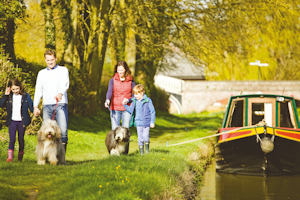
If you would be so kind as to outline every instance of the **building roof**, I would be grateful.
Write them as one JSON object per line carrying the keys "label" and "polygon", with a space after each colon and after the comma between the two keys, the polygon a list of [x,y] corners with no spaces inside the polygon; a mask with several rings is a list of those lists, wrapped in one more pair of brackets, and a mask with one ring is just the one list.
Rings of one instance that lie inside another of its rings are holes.
{"label": "building roof", "polygon": [[204,80],[205,78],[204,67],[202,66],[198,66],[193,63],[188,59],[186,55],[185,55],[177,49],[175,49],[176,51],[171,52],[167,54],[166,55],[163,62],[162,63],[162,67],[158,72],[157,74],[160,74],[184,80]]}

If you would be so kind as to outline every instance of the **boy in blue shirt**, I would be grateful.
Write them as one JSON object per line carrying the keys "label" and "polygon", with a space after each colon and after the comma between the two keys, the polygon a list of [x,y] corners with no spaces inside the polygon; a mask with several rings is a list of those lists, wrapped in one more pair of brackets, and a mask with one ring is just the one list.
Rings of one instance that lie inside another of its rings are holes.
{"label": "boy in blue shirt", "polygon": [[[126,105],[123,106],[127,109],[125,110],[131,114],[131,115],[134,126],[137,128],[138,142],[140,154],[143,155],[144,153],[144,144],[145,146],[145,153],[149,153],[149,142],[150,144],[149,134],[150,128],[154,128],[155,126],[155,109],[152,102],[150,98],[146,96],[144,86],[141,84],[137,84],[133,89],[133,91],[134,97],[130,99],[129,103],[131,103],[130,106]],[[124,99],[123,104],[127,103]]]}

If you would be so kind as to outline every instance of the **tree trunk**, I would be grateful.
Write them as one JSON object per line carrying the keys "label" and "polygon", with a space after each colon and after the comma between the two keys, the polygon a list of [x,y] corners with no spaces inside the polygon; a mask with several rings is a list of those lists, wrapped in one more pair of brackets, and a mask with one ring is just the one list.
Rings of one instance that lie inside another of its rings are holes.
{"label": "tree trunk", "polygon": [[6,23],[7,31],[7,36],[5,46],[5,52],[9,57],[9,59],[13,62],[15,62],[16,58],[15,54],[14,43],[15,26],[15,24],[14,19],[8,19]]}
{"label": "tree trunk", "polygon": [[109,38],[109,44],[111,56],[110,56],[112,61],[112,65],[115,65],[118,61],[126,59],[125,58],[124,54],[125,42],[125,33],[124,22],[120,19],[124,16],[120,13],[122,12],[119,12],[112,15],[112,21],[110,33]]}
{"label": "tree trunk", "polygon": [[141,46],[137,45],[141,43],[141,39],[139,35],[135,35],[137,36],[135,37],[137,46],[136,49],[136,53],[135,58],[136,62],[134,70],[134,77],[137,82],[139,80],[139,76],[141,69],[143,65],[142,55]]}
{"label": "tree trunk", "polygon": [[[135,69],[136,61],[136,42],[134,26],[136,25],[136,21],[134,13],[132,9],[130,8],[127,9],[127,16],[128,14],[125,30],[125,50],[124,55],[125,53],[125,59],[131,68],[132,73],[134,73]],[[133,2],[128,1],[128,5]]]}
{"label": "tree trunk", "polygon": [[50,0],[42,0],[41,3],[41,8],[43,12],[44,16],[45,26],[45,48],[47,49],[51,49],[56,50],[56,36],[55,31],[56,29],[53,16],[53,12],[52,1]]}
{"label": "tree trunk", "polygon": [[[111,24],[111,20],[112,10],[114,7],[115,2],[113,0],[111,5],[109,0],[102,0],[99,9],[97,8],[97,4],[93,3],[91,8],[90,15],[90,34],[84,60],[85,61],[89,76],[90,87],[92,92],[96,95],[99,94],[100,90],[101,77],[102,73],[105,56],[110,28]],[[100,18],[98,17],[100,13]]]}

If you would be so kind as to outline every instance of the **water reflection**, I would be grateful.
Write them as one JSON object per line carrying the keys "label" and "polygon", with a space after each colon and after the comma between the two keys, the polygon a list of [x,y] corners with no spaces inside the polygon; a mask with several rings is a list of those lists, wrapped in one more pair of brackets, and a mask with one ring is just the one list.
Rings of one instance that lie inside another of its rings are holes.
{"label": "water reflection", "polygon": [[253,176],[237,175],[218,173],[215,172],[215,164],[212,164],[208,169],[204,176],[204,180],[201,186],[199,198],[197,199],[206,200],[300,200],[300,176],[281,176],[265,177]]}

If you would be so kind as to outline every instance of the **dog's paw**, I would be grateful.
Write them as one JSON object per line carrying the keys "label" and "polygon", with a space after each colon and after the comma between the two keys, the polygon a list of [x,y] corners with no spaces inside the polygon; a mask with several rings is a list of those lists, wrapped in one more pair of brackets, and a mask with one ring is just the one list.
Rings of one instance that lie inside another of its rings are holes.
{"label": "dog's paw", "polygon": [[110,154],[110,155],[119,156],[120,156],[120,155],[119,151],[115,149],[111,149]]}
{"label": "dog's paw", "polygon": [[46,161],[47,160],[38,160],[37,163],[39,165],[45,165]]}
{"label": "dog's paw", "polygon": [[50,163],[50,165],[57,165],[57,161],[49,161]]}

